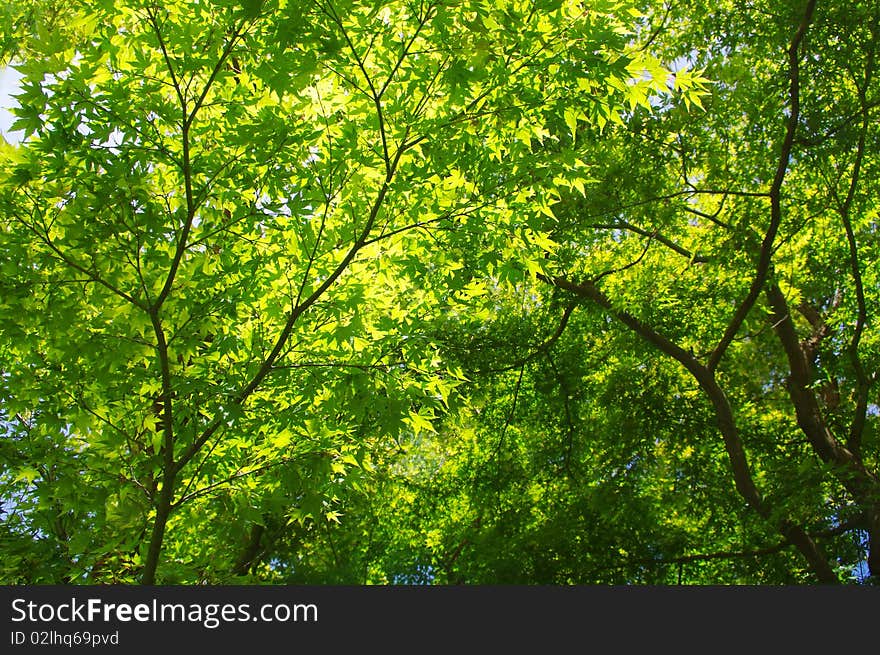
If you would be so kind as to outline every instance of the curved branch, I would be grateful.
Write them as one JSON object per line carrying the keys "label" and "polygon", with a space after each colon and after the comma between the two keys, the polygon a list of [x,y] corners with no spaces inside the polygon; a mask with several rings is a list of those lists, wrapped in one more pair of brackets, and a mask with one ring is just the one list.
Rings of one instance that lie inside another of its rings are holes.
{"label": "curved branch", "polygon": [[800,114],[800,89],[799,68],[800,60],[799,49],[807,30],[812,20],[817,0],[808,0],[804,15],[788,50],[789,72],[790,83],[789,90],[789,116],[778,162],[769,193],[771,205],[771,218],[760,249],[755,275],[747,294],[735,312],[718,344],[710,355],[707,366],[710,371],[715,370],[738,332],[741,326],[760,294],[769,273],[774,241],[782,220],[781,197],[781,190],[787,172]]}
{"label": "curved branch", "polygon": [[647,235],[647,239],[642,251],[636,259],[620,267],[603,271],[592,278],[591,282],[594,284],[598,282],[604,277],[625,271],[639,264],[647,254],[651,244],[656,236],[657,232],[655,229],[655,232]]}
{"label": "curved branch", "polygon": [[866,301],[856,238],[851,219],[851,208],[860,178],[869,124],[869,112],[866,97],[866,92],[870,85],[874,70],[875,51],[873,48],[868,54],[865,72],[864,86],[859,89],[862,119],[853,169],[847,194],[839,212],[846,234],[849,250],[849,261],[856,293],[857,309],[856,325],[847,352],[856,377],[856,404],[848,438],[848,446],[857,455],[861,452],[862,437],[867,417],[868,393],[870,384],[859,354],[859,345],[867,319]]}
{"label": "curved branch", "polygon": [[493,374],[506,372],[519,369],[548,351],[559,339],[563,334],[572,314],[578,303],[574,302],[566,306],[558,326],[552,335],[539,345],[528,355],[518,360],[512,364],[496,369],[488,369],[480,371],[481,374]]}
{"label": "curved branch", "polygon": [[709,258],[695,254],[664,236],[657,230],[650,232],[630,222],[622,220],[614,223],[597,223],[585,225],[586,228],[597,229],[626,230],[642,236],[647,237],[658,242],[680,255],[695,263],[709,263]]}
{"label": "curved branch", "polygon": [[545,282],[570,291],[582,298],[592,301],[664,354],[676,360],[689,371],[706,394],[714,409],[716,420],[728,457],[737,491],[760,516],[775,526],[783,536],[797,547],[819,580],[824,583],[835,584],[840,581],[819,547],[802,527],[786,519],[778,520],[774,518],[774,513],[762,497],[754,482],[742,440],[737,427],[732,408],[724,391],[715,379],[714,372],[699,362],[696,357],[650,326],[623,310],[615,308],[608,297],[591,282],[577,283],[561,277],[551,278],[539,276]]}
{"label": "curved branch", "polygon": [[[14,211],[11,216],[30,231],[52,251],[67,266],[87,276],[88,280],[104,287],[119,297],[135,307],[146,311],[145,306],[134,297],[103,278],[97,273],[80,264],[70,257],[53,242],[49,234],[49,230],[43,225],[44,234],[34,225],[26,221]],[[35,201],[28,193],[24,194],[36,205]]]}

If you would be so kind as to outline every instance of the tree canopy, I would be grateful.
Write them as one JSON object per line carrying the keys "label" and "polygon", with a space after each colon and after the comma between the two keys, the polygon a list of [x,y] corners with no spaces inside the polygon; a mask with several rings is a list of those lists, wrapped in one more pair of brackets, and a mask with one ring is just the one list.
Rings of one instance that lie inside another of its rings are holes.
{"label": "tree canopy", "polygon": [[24,76],[13,109],[21,140],[0,142],[0,400],[1,579],[7,583],[705,584],[866,583],[880,579],[880,495],[878,277],[878,84],[875,77],[880,11],[873,3],[589,0],[294,0],[30,1],[8,8],[0,55]]}

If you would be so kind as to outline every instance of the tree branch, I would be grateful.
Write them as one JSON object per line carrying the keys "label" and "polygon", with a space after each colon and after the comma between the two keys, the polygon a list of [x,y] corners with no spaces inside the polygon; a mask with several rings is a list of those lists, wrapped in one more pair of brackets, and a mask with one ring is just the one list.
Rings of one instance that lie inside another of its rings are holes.
{"label": "tree branch", "polygon": [[149,314],[157,342],[156,349],[161,371],[162,392],[161,396],[163,408],[162,415],[163,434],[161,490],[156,508],[156,513],[142,576],[142,584],[147,585],[155,584],[155,577],[164,537],[165,527],[172,510],[177,470],[174,457],[175,439],[172,403],[173,393],[168,348],[161,322],[157,309],[150,309]]}
{"label": "tree branch", "polygon": [[[75,261],[67,255],[57,246],[53,242],[49,235],[49,230],[43,225],[44,234],[33,225],[24,220],[15,212],[12,216],[27,229],[34,233],[64,264],[88,277],[89,280],[104,287],[116,295],[132,305],[142,310],[146,310],[145,306],[131,295],[120,289],[96,273]],[[33,199],[28,196],[33,203]]]}
{"label": "tree branch", "polygon": [[869,122],[866,92],[870,85],[874,70],[875,51],[872,47],[869,53],[866,64],[864,86],[859,88],[859,94],[862,113],[862,124],[859,136],[853,169],[846,197],[839,211],[846,235],[849,249],[849,262],[856,292],[857,310],[856,324],[847,351],[856,379],[856,403],[847,441],[849,448],[857,455],[861,452],[862,438],[867,417],[869,381],[859,355],[859,345],[867,319],[866,301],[856,238],[851,219],[851,209],[859,181],[864,155]]}
{"label": "tree branch", "polygon": [[622,220],[614,223],[597,223],[584,225],[584,227],[594,229],[613,229],[630,231],[654,240],[658,242],[682,256],[695,263],[707,263],[710,259],[693,253],[664,236],[657,230],[650,232],[630,222]]}
{"label": "tree branch", "polygon": [[536,346],[530,354],[518,360],[512,364],[496,369],[488,369],[479,371],[480,374],[496,374],[520,369],[528,363],[532,361],[548,351],[557,342],[564,332],[572,314],[578,303],[574,302],[566,306],[559,323],[553,334],[544,341],[540,345]]}
{"label": "tree branch", "polygon": [[710,371],[715,370],[760,294],[769,272],[773,250],[773,244],[782,219],[781,190],[787,172],[800,114],[800,89],[799,68],[800,58],[799,49],[807,30],[812,20],[817,0],[808,0],[804,15],[788,50],[789,76],[789,116],[778,162],[769,193],[771,205],[771,218],[760,249],[756,271],[748,293],[735,312],[718,344],[710,355],[707,366]]}
{"label": "tree branch", "polygon": [[691,373],[705,393],[713,406],[717,423],[731,467],[737,491],[756,512],[766,520],[774,524],[782,535],[796,545],[819,580],[824,583],[835,583],[839,582],[827,559],[815,543],[803,529],[787,519],[777,521],[756,487],[729,400],[715,378],[714,372],[699,362],[694,355],[683,349],[668,338],[624,310],[615,308],[608,297],[591,282],[576,283],[561,277],[549,278],[539,274],[540,279],[550,284],[570,291],[595,303],[663,353],[679,362]]}

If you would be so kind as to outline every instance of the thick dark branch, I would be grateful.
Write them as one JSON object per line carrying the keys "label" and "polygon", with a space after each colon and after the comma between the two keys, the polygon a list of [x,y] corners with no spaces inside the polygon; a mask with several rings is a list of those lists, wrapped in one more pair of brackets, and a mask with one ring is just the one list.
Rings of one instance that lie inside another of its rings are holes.
{"label": "thick dark branch", "polygon": [[809,322],[813,329],[814,334],[818,335],[824,333],[827,329],[825,322],[818,310],[807,302],[803,300],[798,306],[798,310],[807,321]]}
{"label": "thick dark branch", "polygon": [[856,404],[847,442],[851,450],[858,455],[861,451],[862,437],[867,417],[868,394],[870,384],[859,354],[859,345],[867,319],[867,309],[857,242],[851,219],[851,209],[859,182],[864,155],[869,123],[869,117],[865,93],[871,82],[874,70],[874,48],[868,54],[866,66],[864,85],[859,91],[862,114],[862,124],[859,136],[853,169],[846,197],[839,211],[846,235],[849,249],[849,262],[856,292],[857,310],[856,324],[847,351],[856,379]]}
{"label": "thick dark branch", "polygon": [[808,0],[804,15],[788,50],[789,78],[789,115],[776,169],[769,193],[771,208],[770,222],[761,245],[755,275],[747,295],[734,313],[720,341],[709,357],[708,367],[711,372],[716,369],[759,296],[769,273],[775,238],[782,220],[781,190],[787,172],[800,114],[800,78],[799,73],[800,57],[799,50],[815,10],[816,0]]}
{"label": "thick dark branch", "polygon": [[204,198],[194,199],[191,153],[190,129],[217,75],[231,52],[240,33],[242,25],[235,29],[194,105],[190,108],[185,94],[181,88],[154,13],[148,12],[150,22],[156,34],[178,98],[181,113],[182,169],[186,207],[186,216],[178,240],[173,258],[161,290],[147,310],[156,335],[156,346],[161,370],[162,388],[164,448],[162,470],[162,488],[159,496],[141,582],[146,585],[154,585],[167,522],[173,508],[176,477],[181,465],[175,462],[175,439],[172,409],[173,392],[171,379],[168,346],[161,323],[160,310],[170,293],[188,245],[189,235],[195,220],[197,209]]}
{"label": "thick dark branch", "polygon": [[772,281],[767,287],[766,294],[773,313],[771,317],[775,331],[785,353],[790,371],[788,388],[799,426],[815,451],[823,461],[842,468],[841,483],[858,499],[870,502],[872,495],[880,492],[880,480],[866,469],[858,458],[838,441],[831,432],[823,416],[817,400],[811,388],[813,377],[811,365],[801,347],[786,299],[776,283]]}
{"label": "thick dark branch", "polygon": [[704,368],[693,354],[685,350],[666,337],[627,312],[614,307],[609,299],[594,283],[589,281],[578,283],[560,276],[553,278],[539,274],[538,279],[557,287],[571,292],[579,297],[593,301],[662,352],[679,362],[690,372],[694,375],[704,375]]}
{"label": "thick dark branch", "polygon": [[608,297],[591,282],[575,283],[560,277],[553,279],[542,278],[553,285],[573,292],[580,297],[593,301],[661,352],[682,364],[693,376],[707,394],[715,407],[719,425],[733,470],[737,488],[745,499],[762,515],[768,515],[763,502],[754,484],[744,450],[735,425],[732,411],[725,395],[715,380],[713,374],[696,359],[696,357],[650,326],[623,310],[615,308]]}
{"label": "thick dark branch", "polygon": [[806,301],[802,301],[798,306],[798,310],[801,314],[810,324],[812,328],[812,332],[810,336],[802,340],[801,344],[804,354],[808,361],[812,361],[814,358],[821,342],[829,335],[830,329],[824,319],[816,309]]}
{"label": "thick dark branch", "polygon": [[755,485],[744,448],[728,398],[715,379],[714,372],[700,363],[694,355],[680,347],[668,338],[624,310],[615,308],[608,297],[591,282],[576,283],[561,277],[552,278],[538,277],[553,285],[570,291],[597,304],[661,352],[679,362],[691,373],[708,397],[714,408],[717,422],[731,467],[737,491],[758,514],[775,525],[782,535],[796,545],[819,580],[824,583],[837,583],[838,579],[823,553],[802,528],[785,519],[776,520]]}
{"label": "thick dark branch", "polygon": [[172,472],[174,468],[173,394],[168,347],[163,328],[159,317],[155,312],[151,312],[150,317],[156,339],[156,351],[160,366],[162,390],[160,398],[162,405],[162,426],[164,437],[163,468],[165,472]]}
{"label": "thick dark branch", "polygon": [[880,478],[865,467],[858,454],[840,444],[831,432],[822,414],[815,396],[810,386],[812,373],[810,364],[800,346],[784,295],[776,284],[772,283],[766,288],[773,314],[772,318],[776,332],[785,352],[791,373],[788,386],[789,394],[795,409],[798,425],[820,458],[834,467],[836,477],[858,503],[865,508],[870,544],[868,563],[871,574],[875,576],[880,575],[880,496]]}
{"label": "thick dark branch", "polygon": [[157,342],[156,349],[161,371],[162,392],[161,397],[163,407],[162,414],[163,445],[162,454],[162,487],[159,496],[150,540],[142,577],[142,582],[145,586],[154,584],[167,521],[172,511],[177,469],[174,458],[175,437],[173,423],[172,395],[173,395],[168,348],[165,336],[157,310],[151,310],[149,314]]}

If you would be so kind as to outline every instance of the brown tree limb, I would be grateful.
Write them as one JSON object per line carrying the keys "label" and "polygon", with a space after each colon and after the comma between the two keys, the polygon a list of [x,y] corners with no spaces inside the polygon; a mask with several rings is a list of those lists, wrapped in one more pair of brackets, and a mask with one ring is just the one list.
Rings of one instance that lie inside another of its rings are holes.
{"label": "brown tree limb", "polygon": [[613,229],[630,231],[658,242],[682,256],[696,263],[706,263],[709,261],[706,257],[695,254],[683,247],[677,244],[657,231],[650,232],[630,222],[622,220],[614,223],[598,223],[585,225],[586,228],[599,229]]}
{"label": "brown tree limb", "polygon": [[155,585],[155,577],[167,523],[173,508],[177,471],[174,457],[175,439],[173,420],[173,396],[168,347],[157,308],[151,308],[149,314],[157,341],[156,350],[161,372],[162,392],[160,397],[162,405],[161,417],[163,437],[161,479],[161,488],[155,508],[156,512],[142,575],[142,585]]}
{"label": "brown tree limb", "polygon": [[[862,438],[867,417],[868,394],[870,384],[859,354],[859,345],[867,319],[867,308],[857,242],[851,219],[851,210],[860,178],[868,131],[869,121],[866,93],[873,76],[876,49],[872,48],[868,54],[865,70],[864,86],[859,88],[862,120],[850,182],[845,199],[838,210],[845,230],[849,251],[849,262],[856,294],[857,310],[856,322],[853,334],[846,350],[854,371],[856,380],[856,402],[847,442],[850,449],[857,454],[861,452]],[[875,37],[877,30],[872,30]]]}
{"label": "brown tree limb", "polygon": [[800,114],[800,83],[799,72],[800,58],[799,49],[808,28],[812,20],[817,0],[808,0],[804,15],[788,50],[789,80],[789,114],[777,166],[769,192],[771,207],[770,221],[761,245],[755,274],[748,293],[738,307],[727,326],[721,339],[710,355],[707,366],[710,371],[714,372],[758,298],[769,273],[775,238],[782,220],[781,189],[787,172]]}
{"label": "brown tree limb", "polygon": [[797,547],[820,582],[831,584],[839,582],[836,574],[819,547],[803,528],[786,519],[777,521],[754,483],[748,460],[729,400],[715,378],[714,372],[699,362],[696,357],[650,326],[623,310],[614,307],[610,299],[591,282],[577,283],[562,277],[551,278],[539,276],[543,281],[571,292],[598,305],[611,315],[664,354],[676,360],[691,373],[711,402],[732,471],[736,490],[757,513],[776,527],[783,537]]}
{"label": "brown tree limb", "polygon": [[778,338],[784,350],[790,369],[788,389],[799,427],[821,460],[834,466],[838,480],[856,500],[863,504],[866,512],[870,545],[868,564],[872,575],[880,575],[880,478],[866,468],[859,455],[840,443],[830,430],[811,387],[812,379],[812,368],[799,342],[785,297],[775,282],[771,282],[767,287],[766,293],[773,312],[771,319]]}

